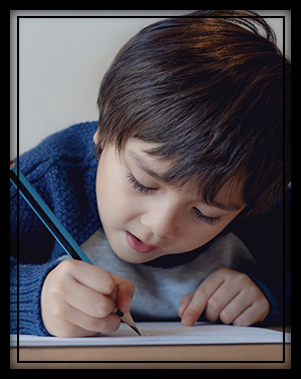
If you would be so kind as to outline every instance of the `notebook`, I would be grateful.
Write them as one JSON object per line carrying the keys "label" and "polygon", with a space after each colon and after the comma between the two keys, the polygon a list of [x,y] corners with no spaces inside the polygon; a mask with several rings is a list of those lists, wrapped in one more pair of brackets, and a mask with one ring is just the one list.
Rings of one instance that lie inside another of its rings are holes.
{"label": "notebook", "polygon": [[[119,346],[152,345],[171,345],[216,344],[284,343],[291,343],[291,334],[255,327],[243,327],[205,322],[197,322],[193,327],[185,327],[179,322],[141,322],[136,324],[142,336],[138,336],[133,330],[123,323],[117,331],[110,333],[100,335],[96,337],[67,338],[49,337],[43,337],[28,335],[19,335],[19,347],[25,347],[70,346]],[[17,335],[11,335],[10,342],[12,347],[17,346]]]}

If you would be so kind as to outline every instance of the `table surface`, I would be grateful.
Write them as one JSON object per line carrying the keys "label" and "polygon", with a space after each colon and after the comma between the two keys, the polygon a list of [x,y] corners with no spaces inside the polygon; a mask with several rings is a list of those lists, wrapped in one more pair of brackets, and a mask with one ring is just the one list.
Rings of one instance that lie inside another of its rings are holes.
{"label": "table surface", "polygon": [[[19,360],[17,364],[17,348],[10,348],[10,365],[11,369],[38,368],[88,368],[111,369],[173,369],[178,368],[183,369],[196,368],[240,368],[244,369],[255,368],[276,368],[291,369],[291,344],[245,344],[232,345],[190,345],[168,346],[123,346],[71,347],[19,348]],[[272,327],[268,329],[282,331],[282,327]],[[290,334],[291,329],[288,325],[284,330]]]}

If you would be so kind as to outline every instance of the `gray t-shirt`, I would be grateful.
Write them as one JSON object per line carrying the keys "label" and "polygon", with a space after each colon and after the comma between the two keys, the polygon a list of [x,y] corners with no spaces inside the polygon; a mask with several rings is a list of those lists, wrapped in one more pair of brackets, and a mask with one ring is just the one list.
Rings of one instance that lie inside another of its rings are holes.
{"label": "gray t-shirt", "polygon": [[[131,313],[135,319],[171,320],[178,319],[178,315],[179,303],[182,296],[196,289],[206,277],[219,268],[224,267],[235,269],[245,263],[252,265],[256,263],[248,250],[241,240],[232,233],[230,233],[225,236],[217,238],[211,246],[190,262],[173,267],[167,268],[155,267],[143,264],[136,264],[127,262],[118,257],[113,251],[102,229],[98,229],[88,240],[81,245],[81,248],[91,261],[95,265],[109,271],[114,274],[129,280],[135,285],[135,294],[132,301]],[[60,259],[69,258],[67,255]]]}

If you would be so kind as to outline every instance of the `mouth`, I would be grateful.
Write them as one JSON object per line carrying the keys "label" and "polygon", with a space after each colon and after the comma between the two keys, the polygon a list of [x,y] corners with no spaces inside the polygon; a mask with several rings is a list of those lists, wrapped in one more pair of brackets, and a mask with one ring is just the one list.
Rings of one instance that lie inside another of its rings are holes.
{"label": "mouth", "polygon": [[126,238],[127,242],[131,249],[132,249],[137,252],[147,254],[145,253],[149,253],[157,249],[159,247],[152,245],[148,245],[146,244],[142,241],[129,232],[127,230],[126,233]]}

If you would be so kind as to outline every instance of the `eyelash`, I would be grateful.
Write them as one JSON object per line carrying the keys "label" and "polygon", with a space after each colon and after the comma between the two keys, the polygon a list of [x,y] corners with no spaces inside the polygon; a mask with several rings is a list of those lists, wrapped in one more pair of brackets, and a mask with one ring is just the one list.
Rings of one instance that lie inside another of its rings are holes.
{"label": "eyelash", "polygon": [[156,189],[146,187],[136,180],[136,178],[131,174],[133,173],[129,173],[127,176],[129,181],[134,189],[139,191],[139,193],[148,194],[153,191]]}
{"label": "eyelash", "polygon": [[217,224],[220,220],[220,216],[218,217],[210,217],[206,216],[200,212],[197,208],[194,208],[195,213],[198,220],[206,222],[209,225],[213,225]]}
{"label": "eyelash", "polygon": [[[155,191],[157,189],[147,187],[143,185],[139,182],[137,180],[133,175],[134,174],[130,173],[126,175],[128,179],[133,188],[138,191],[142,194],[148,194],[151,192]],[[209,225],[214,225],[220,221],[220,217],[210,217],[206,216],[200,212],[197,208],[193,208],[197,219],[201,221],[205,222]]]}

